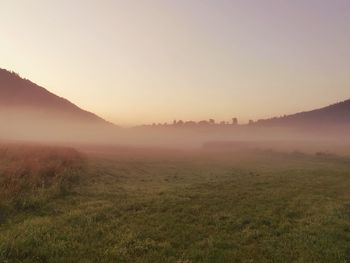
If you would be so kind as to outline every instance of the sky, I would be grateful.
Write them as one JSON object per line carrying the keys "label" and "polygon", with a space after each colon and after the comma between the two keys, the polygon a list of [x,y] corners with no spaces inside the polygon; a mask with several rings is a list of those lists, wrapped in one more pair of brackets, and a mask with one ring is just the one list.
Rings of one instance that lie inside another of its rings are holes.
{"label": "sky", "polygon": [[209,119],[228,120],[236,116],[242,123],[252,119],[267,118],[320,107],[350,98],[350,0],[196,0],[127,0],[121,1],[97,0],[0,0],[0,68],[12,70],[85,109],[91,111],[116,124],[127,126],[157,122],[170,122],[174,119],[195,120]]}

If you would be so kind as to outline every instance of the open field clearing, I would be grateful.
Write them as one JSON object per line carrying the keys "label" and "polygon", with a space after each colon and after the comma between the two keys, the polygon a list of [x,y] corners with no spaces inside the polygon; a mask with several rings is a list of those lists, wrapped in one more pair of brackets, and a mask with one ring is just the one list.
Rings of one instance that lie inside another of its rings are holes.
{"label": "open field clearing", "polygon": [[[115,154],[79,154],[73,150],[65,149],[42,148],[14,150],[1,148],[1,159],[0,262],[350,262],[350,158],[326,154],[278,153],[270,151],[226,152],[195,151],[191,152],[131,152]],[[58,182],[62,182],[63,187],[56,187]]]}

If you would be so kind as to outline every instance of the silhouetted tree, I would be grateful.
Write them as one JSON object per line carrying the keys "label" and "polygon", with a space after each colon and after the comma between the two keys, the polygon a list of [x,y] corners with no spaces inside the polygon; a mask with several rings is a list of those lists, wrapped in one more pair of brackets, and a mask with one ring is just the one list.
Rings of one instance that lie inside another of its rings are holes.
{"label": "silhouetted tree", "polygon": [[199,120],[198,125],[207,125],[210,123],[208,121],[204,120],[200,121]]}
{"label": "silhouetted tree", "polygon": [[196,122],[192,121],[187,121],[183,124],[189,127],[195,127],[196,126]]}

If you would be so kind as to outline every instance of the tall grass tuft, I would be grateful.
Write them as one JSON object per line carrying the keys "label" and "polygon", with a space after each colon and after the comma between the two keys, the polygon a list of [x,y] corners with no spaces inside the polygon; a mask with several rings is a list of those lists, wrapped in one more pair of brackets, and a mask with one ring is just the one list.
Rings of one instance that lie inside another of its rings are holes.
{"label": "tall grass tuft", "polygon": [[64,194],[70,191],[71,187],[78,182],[81,174],[84,168],[84,159],[81,154],[74,149],[70,148],[42,146],[24,145],[0,145],[0,205],[11,204],[18,208],[30,208],[52,197]]}

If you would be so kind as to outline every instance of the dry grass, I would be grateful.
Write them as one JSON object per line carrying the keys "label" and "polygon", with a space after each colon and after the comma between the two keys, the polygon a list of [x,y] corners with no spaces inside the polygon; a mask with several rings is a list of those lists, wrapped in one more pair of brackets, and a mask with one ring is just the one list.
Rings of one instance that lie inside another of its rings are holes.
{"label": "dry grass", "polygon": [[69,148],[63,148],[43,146],[27,145],[0,145],[0,199],[4,202],[27,200],[30,196],[50,190],[56,194],[62,193],[68,190],[71,185],[78,180],[78,176],[83,167],[83,158],[76,150]]}

